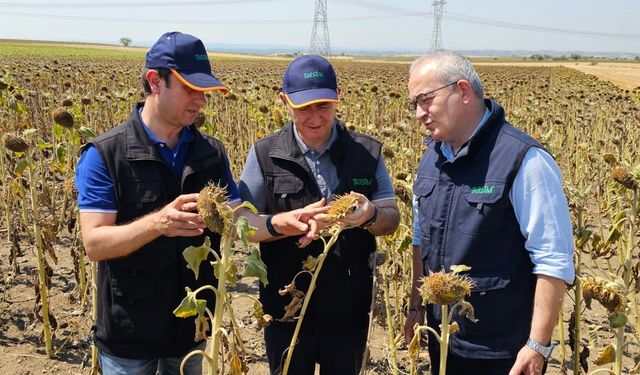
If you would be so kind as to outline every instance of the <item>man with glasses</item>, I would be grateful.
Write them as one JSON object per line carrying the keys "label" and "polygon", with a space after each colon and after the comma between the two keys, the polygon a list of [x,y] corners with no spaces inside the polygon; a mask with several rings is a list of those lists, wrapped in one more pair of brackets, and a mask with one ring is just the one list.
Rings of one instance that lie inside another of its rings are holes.
{"label": "man with glasses", "polygon": [[[470,62],[455,52],[441,51],[418,59],[411,65],[408,87],[411,101],[409,105],[415,116],[429,131],[425,152],[419,164],[414,189],[414,277],[405,335],[410,341],[415,323],[423,324],[425,315],[429,326],[439,332],[440,306],[429,304],[424,307],[417,290],[420,276],[442,271],[451,272],[452,265],[466,265],[472,268],[464,274],[473,280],[474,287],[468,301],[474,306],[477,323],[456,315],[460,330],[452,335],[447,363],[447,374],[542,374],[552,350],[552,332],[560,310],[566,283],[571,283],[574,279],[572,230],[560,170],[552,157],[536,140],[506,122],[503,108],[493,100],[483,98],[482,83]],[[437,374],[439,366],[439,347],[434,336],[429,334],[428,345],[433,374]]]}
{"label": "man with glasses", "polygon": [[[352,228],[344,230],[328,254],[318,278],[315,290],[305,315],[289,369],[289,374],[310,375],[315,374],[316,362],[320,367],[320,374],[355,375],[359,373],[367,339],[368,313],[372,298],[372,271],[369,259],[376,246],[375,236],[393,233],[399,224],[399,213],[393,188],[381,152],[381,143],[373,138],[351,131],[335,118],[336,105],[340,102],[335,70],[327,60],[319,56],[307,55],[293,60],[285,70],[280,98],[292,120],[276,133],[258,141],[252,146],[238,185],[242,198],[254,204],[259,211],[270,215],[298,208],[342,194],[353,194],[358,200],[357,208],[345,218]],[[295,289],[308,293],[310,277],[309,272],[301,272],[303,263],[311,256],[316,257],[323,251],[323,242],[315,241],[300,249],[300,236],[286,236],[276,227],[270,229],[273,239],[260,243],[262,258],[267,265],[269,285],[260,285],[260,297],[265,313],[273,315],[275,321],[265,329],[265,343],[271,374],[279,373],[297,323],[293,317],[282,319],[287,305],[292,301],[291,294],[281,295],[279,291],[295,280]]]}

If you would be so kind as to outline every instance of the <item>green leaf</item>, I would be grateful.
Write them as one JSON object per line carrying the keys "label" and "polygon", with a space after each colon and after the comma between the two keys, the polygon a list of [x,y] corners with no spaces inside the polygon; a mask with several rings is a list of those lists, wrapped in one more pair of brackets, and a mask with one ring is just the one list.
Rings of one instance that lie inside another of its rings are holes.
{"label": "green leaf", "polygon": [[61,164],[65,162],[66,160],[67,152],[66,147],[62,144],[58,144],[56,147],[55,154],[56,158],[56,162]]}
{"label": "green leaf", "polygon": [[17,159],[15,165],[15,174],[18,176],[22,176],[24,172],[25,169],[29,167],[29,164],[27,160],[23,158],[19,159]]}
{"label": "green leaf", "polygon": [[[238,279],[238,269],[236,264],[231,260],[229,260],[227,266],[225,270],[226,280],[227,283],[233,286],[236,286]],[[221,275],[220,271],[221,261],[217,261],[211,262],[211,264],[214,270],[214,276],[219,280]]]}
{"label": "green leaf", "polygon": [[471,267],[464,265],[453,265],[450,267],[451,271],[451,272],[456,273],[466,272],[472,269],[471,268]]}
{"label": "green leaf", "polygon": [[249,236],[252,236],[255,232],[255,228],[250,226],[246,217],[242,216],[238,218],[235,224],[237,236],[242,242],[245,248],[249,248]]}
{"label": "green leaf", "polygon": [[206,260],[211,250],[211,244],[210,240],[208,236],[206,236],[203,245],[199,246],[190,246],[186,248],[183,252],[183,256],[187,263],[187,268],[191,269],[194,274],[197,280],[199,276],[199,268],[202,261]]}
{"label": "green leaf", "polygon": [[180,304],[173,312],[174,316],[181,318],[185,318],[197,315],[202,316],[206,313],[206,300],[201,300],[196,298],[196,293],[188,287],[184,287],[187,294],[183,299]]}
{"label": "green leaf", "polygon": [[84,126],[81,126],[79,129],[80,134],[85,137],[88,138],[93,138],[96,136],[96,132],[92,129]]}
{"label": "green leaf", "polygon": [[50,143],[46,142],[42,140],[39,140],[37,144],[37,148],[40,150],[43,150],[52,148],[54,146]]}
{"label": "green leaf", "polygon": [[250,256],[246,258],[245,271],[245,276],[258,277],[263,286],[267,286],[269,282],[267,276],[267,267],[260,257],[260,252],[258,248],[254,248]]}
{"label": "green leaf", "polygon": [[54,123],[53,127],[52,125],[52,130],[54,137],[55,140],[59,141],[62,139],[64,132],[65,128],[60,125],[56,123]]}
{"label": "green leaf", "polygon": [[258,210],[257,209],[254,205],[247,201],[243,201],[240,206],[240,207],[244,207],[248,209],[252,212],[257,215],[258,214]]}

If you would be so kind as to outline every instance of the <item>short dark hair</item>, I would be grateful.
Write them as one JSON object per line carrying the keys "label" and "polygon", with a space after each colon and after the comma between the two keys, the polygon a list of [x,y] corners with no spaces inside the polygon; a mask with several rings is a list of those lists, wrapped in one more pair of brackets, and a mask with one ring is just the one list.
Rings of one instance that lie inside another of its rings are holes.
{"label": "short dark hair", "polygon": [[155,70],[160,78],[165,80],[167,88],[169,85],[169,76],[171,73],[169,69],[163,68],[159,68],[151,69],[145,68],[142,74],[141,78],[145,97],[151,94],[151,88],[149,83],[146,77],[147,72],[150,70]]}

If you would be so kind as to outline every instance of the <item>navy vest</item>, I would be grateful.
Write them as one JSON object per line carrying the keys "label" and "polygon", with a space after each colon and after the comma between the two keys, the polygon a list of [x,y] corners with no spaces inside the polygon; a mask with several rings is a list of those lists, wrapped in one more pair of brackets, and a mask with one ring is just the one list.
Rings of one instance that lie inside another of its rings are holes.
{"label": "navy vest", "polygon": [[[375,237],[362,228],[353,228],[343,231],[327,257],[319,276],[315,290],[304,320],[304,325],[328,326],[332,329],[352,329],[366,324],[372,296],[372,271],[369,265],[369,257],[376,247]],[[292,124],[288,123],[278,132],[257,142],[254,148],[264,177],[268,200],[267,213],[273,214],[304,207],[322,198],[321,192],[304,156],[295,141]],[[339,185],[334,194],[344,194],[355,190],[370,198],[377,188],[375,175],[381,148],[380,142],[368,136],[349,131],[341,124],[337,124],[338,137],[329,150],[332,163],[337,167]],[[260,244],[262,259],[267,265],[269,285],[265,287],[260,283],[260,297],[265,312],[276,318],[282,317],[285,307],[291,300],[290,296],[279,296],[278,290],[292,281],[295,274],[302,270],[302,265],[309,255],[316,256],[322,252],[322,242],[317,240],[301,250],[297,245],[298,235]],[[310,281],[309,274],[304,274],[296,279],[297,289],[306,292]],[[358,184],[363,179],[370,181],[370,185]]]}
{"label": "navy vest", "polygon": [[[193,290],[202,285],[217,285],[209,262],[202,262],[198,281],[186,266],[182,251],[190,245],[202,245],[205,235],[211,237],[213,249],[218,249],[220,239],[218,235],[206,230],[204,236],[192,237],[160,237],[125,257],[98,262],[98,305],[95,340],[100,349],[108,353],[125,358],[150,358],[182,356],[197,344],[194,340],[195,326],[193,318],[177,318],[172,313],[185,295],[184,287],[188,286]],[[209,182],[227,185],[223,160],[224,147],[218,140],[200,133],[193,126],[189,128],[195,138],[189,145],[181,180],[176,177],[171,168],[166,164],[145,132],[138,118],[139,104],[126,121],[117,127],[99,136],[91,142],[99,152],[109,172],[114,185],[118,211],[116,224],[124,224],[163,207],[172,201],[180,194],[198,192]],[[215,302],[214,293],[204,292],[199,298],[207,299],[207,304],[212,310]]]}
{"label": "navy vest", "polygon": [[[461,150],[453,162],[447,161],[440,151],[441,143],[427,139],[427,148],[420,162],[413,192],[418,199],[421,248],[425,272],[450,271],[450,266],[464,264],[473,268],[467,274],[477,284],[468,300],[474,307],[478,323],[473,323],[463,317],[455,317],[461,329],[452,336],[450,347],[451,353],[468,358],[510,358],[515,356],[528,337],[531,322],[536,278],[532,273],[533,265],[524,246],[525,239],[521,233],[509,197],[509,192],[524,156],[530,147],[541,147],[537,141],[506,122],[503,109],[495,101],[485,100],[491,114],[485,124]],[[427,305],[427,322],[437,330],[441,320],[440,305]]]}

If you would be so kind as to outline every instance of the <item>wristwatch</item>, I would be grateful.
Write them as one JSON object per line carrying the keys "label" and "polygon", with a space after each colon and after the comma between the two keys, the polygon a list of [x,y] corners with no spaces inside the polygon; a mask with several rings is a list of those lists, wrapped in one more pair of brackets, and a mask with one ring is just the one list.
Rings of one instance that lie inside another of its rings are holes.
{"label": "wristwatch", "polygon": [[377,219],[378,214],[378,210],[376,206],[374,205],[373,204],[374,209],[374,213],[372,217],[368,220],[360,225],[361,228],[367,230],[365,229],[369,229],[372,225],[374,225]]}
{"label": "wristwatch", "polygon": [[544,346],[541,344],[530,338],[527,339],[526,346],[528,347],[542,355],[545,361],[547,361],[550,357],[553,350],[555,346],[554,344],[550,343],[549,346]]}

